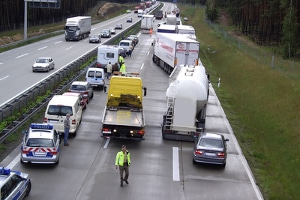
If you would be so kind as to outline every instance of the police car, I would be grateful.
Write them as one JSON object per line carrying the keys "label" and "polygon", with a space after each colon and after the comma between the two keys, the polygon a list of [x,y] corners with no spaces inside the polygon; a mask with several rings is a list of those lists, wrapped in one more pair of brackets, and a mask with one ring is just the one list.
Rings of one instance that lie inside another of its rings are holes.
{"label": "police car", "polygon": [[21,146],[21,157],[20,159],[21,163],[41,163],[58,164],[59,162],[60,145],[61,141],[60,137],[60,133],[55,130],[52,124],[45,124],[31,123],[29,130],[24,132],[23,142]]}
{"label": "police car", "polygon": [[1,167],[0,168],[0,186],[1,194],[0,199],[2,200],[6,199],[19,200],[23,199],[27,196],[28,196],[31,190],[31,181],[28,174],[17,171],[13,171],[7,168]]}

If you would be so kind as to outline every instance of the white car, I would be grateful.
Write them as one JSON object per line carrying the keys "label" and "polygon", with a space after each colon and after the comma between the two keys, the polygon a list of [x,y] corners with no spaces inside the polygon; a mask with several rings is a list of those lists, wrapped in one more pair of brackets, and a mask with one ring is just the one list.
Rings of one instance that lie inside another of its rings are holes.
{"label": "white car", "polygon": [[110,27],[109,30],[110,28],[110,32],[112,35],[116,34],[116,31],[114,27]]}
{"label": "white car", "polygon": [[40,71],[44,71],[48,72],[53,69],[55,68],[55,64],[53,59],[50,57],[39,57],[35,62],[32,67],[32,71],[35,72]]}
{"label": "white car", "polygon": [[122,23],[118,23],[120,24],[116,24],[115,29],[122,29]]}

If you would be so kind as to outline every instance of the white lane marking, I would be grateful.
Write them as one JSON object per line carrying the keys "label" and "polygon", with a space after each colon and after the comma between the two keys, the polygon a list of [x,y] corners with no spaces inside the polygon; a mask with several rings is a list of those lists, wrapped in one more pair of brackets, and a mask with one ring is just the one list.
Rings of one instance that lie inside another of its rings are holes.
{"label": "white lane marking", "polygon": [[105,143],[104,148],[107,148],[110,141],[110,138],[107,138]]}
{"label": "white lane marking", "polygon": [[12,169],[13,169],[20,160],[20,154],[19,154],[13,159],[15,160],[13,160],[8,164],[7,168]]}
{"label": "white lane marking", "polygon": [[69,50],[69,49],[73,48],[73,46],[69,46],[71,47],[65,49],[65,50]]}
{"label": "white lane marking", "polygon": [[44,47],[37,49],[40,50],[47,48],[49,46],[44,46]]}
{"label": "white lane marking", "polygon": [[1,81],[9,77],[10,76],[6,76],[2,78],[0,78],[0,82]]}
{"label": "white lane marking", "polygon": [[16,58],[20,58],[24,56],[28,55],[28,53],[23,54],[21,55],[16,57]]}
{"label": "white lane marking", "polygon": [[141,69],[143,69],[144,64],[143,62],[140,68]]}
{"label": "white lane marking", "polygon": [[150,51],[148,51],[147,54],[148,56],[150,53]]}
{"label": "white lane marking", "polygon": [[55,42],[54,44],[58,44],[62,42],[63,41],[57,41],[59,42]]}
{"label": "white lane marking", "polygon": [[173,181],[180,181],[179,168],[179,151],[178,147],[173,147]]}

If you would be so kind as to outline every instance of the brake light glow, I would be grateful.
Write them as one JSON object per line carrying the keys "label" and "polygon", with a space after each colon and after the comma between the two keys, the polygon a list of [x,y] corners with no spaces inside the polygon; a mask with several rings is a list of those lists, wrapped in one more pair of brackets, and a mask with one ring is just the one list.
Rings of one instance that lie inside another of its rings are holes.
{"label": "brake light glow", "polygon": [[202,155],[203,153],[204,152],[200,150],[196,150],[194,153],[197,155]]}
{"label": "brake light glow", "polygon": [[76,119],[73,119],[72,122],[73,125],[77,124],[76,123]]}
{"label": "brake light glow", "polygon": [[224,152],[221,152],[217,153],[218,158],[219,157],[223,157],[221,158],[225,157],[225,153]]}

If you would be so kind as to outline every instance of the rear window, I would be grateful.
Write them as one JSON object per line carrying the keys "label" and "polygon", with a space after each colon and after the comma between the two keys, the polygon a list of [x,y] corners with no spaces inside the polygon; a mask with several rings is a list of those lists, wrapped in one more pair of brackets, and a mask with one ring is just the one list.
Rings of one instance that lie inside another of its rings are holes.
{"label": "rear window", "polygon": [[97,78],[102,78],[102,72],[100,71],[89,71],[88,73],[88,77],[92,78],[96,77]]}
{"label": "rear window", "polygon": [[26,146],[31,147],[53,147],[55,146],[52,139],[38,138],[32,138],[28,139],[28,140],[26,144]]}
{"label": "rear window", "polygon": [[116,54],[109,52],[107,52],[106,55],[107,58],[114,58],[114,55]]}
{"label": "rear window", "polygon": [[47,114],[52,115],[66,116],[66,114],[70,113],[68,114],[73,115],[72,108],[71,106],[55,105],[50,105],[48,109]]}
{"label": "rear window", "polygon": [[71,90],[81,91],[85,91],[86,89],[87,88],[83,85],[71,85],[71,89],[70,87]]}
{"label": "rear window", "polygon": [[122,42],[121,41],[120,46],[129,46],[129,42]]}

